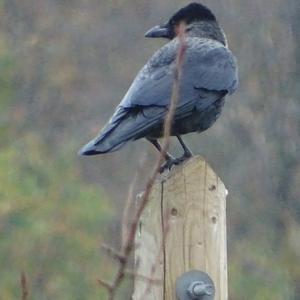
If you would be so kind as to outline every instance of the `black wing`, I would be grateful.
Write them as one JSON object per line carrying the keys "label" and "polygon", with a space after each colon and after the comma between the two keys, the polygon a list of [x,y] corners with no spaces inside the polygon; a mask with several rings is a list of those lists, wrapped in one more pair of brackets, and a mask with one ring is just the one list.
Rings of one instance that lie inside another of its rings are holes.
{"label": "black wing", "polygon": [[[174,78],[175,66],[175,62],[178,46],[178,40],[173,40],[158,51],[154,55],[139,73],[107,125],[102,130],[96,138],[85,146],[81,151],[82,154],[89,155],[113,151],[118,149],[128,141],[140,138],[146,136],[154,128],[163,123],[171,97]],[[185,116],[196,107],[199,112],[203,111],[213,103],[219,97],[223,97],[225,93],[233,93],[237,87],[238,82],[236,61],[230,51],[219,42],[196,38],[190,38],[186,40],[188,46],[183,67],[182,78],[180,85],[179,103],[175,115],[175,119],[180,119]],[[208,96],[204,90],[215,91],[216,95],[212,95]]]}
{"label": "black wing", "polygon": [[[205,40],[197,38],[189,38],[187,41],[188,46],[183,67],[183,75],[180,90],[180,95],[178,107],[185,104],[195,98],[196,94],[195,88],[203,88],[208,90],[225,91],[232,93],[237,89],[238,80],[236,60],[230,51],[220,43],[216,41]],[[175,40],[162,47],[159,51],[155,53],[148,63],[140,72],[134,81],[119,106],[127,108],[132,108],[138,106],[169,106],[174,78],[175,64],[175,60],[179,42]]]}

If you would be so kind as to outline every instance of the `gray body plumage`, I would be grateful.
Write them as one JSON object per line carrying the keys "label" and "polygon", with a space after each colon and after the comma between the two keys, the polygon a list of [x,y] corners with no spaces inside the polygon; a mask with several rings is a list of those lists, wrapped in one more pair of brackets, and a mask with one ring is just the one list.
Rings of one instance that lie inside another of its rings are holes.
{"label": "gray body plumage", "polygon": [[[199,22],[187,26],[188,31],[185,38],[186,48],[182,70],[179,98],[172,126],[172,135],[180,135],[192,132],[202,132],[211,126],[216,120],[220,114],[226,95],[232,93],[236,90],[238,82],[236,60],[228,48],[225,36],[222,30],[216,22]],[[143,138],[154,139],[162,136],[163,124],[170,102],[174,77],[176,57],[179,45],[178,37],[176,37],[157,51],[139,73],[113,115],[109,121],[96,138],[81,149],[81,154],[90,155],[115,151],[129,141]]]}

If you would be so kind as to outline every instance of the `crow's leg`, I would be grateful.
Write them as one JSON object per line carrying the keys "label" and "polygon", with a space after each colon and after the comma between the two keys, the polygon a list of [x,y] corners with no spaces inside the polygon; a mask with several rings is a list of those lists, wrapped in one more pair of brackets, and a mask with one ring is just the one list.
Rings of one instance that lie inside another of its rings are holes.
{"label": "crow's leg", "polygon": [[[170,153],[166,152],[165,159],[166,159],[165,163],[161,166],[160,171],[160,173],[162,173],[167,169],[171,169],[173,165],[178,165],[180,164],[189,158],[193,156],[192,152],[191,151],[185,144],[180,136],[176,136],[182,147],[184,151],[184,153],[181,157],[177,158],[173,157]],[[149,142],[151,142],[160,153],[162,149],[160,144],[159,143],[156,139],[153,139],[147,138]]]}
{"label": "crow's leg", "polygon": [[[172,166],[178,164],[179,164],[178,159],[177,159],[170,154],[171,153],[166,152],[165,156],[165,160],[166,160],[162,166],[160,167],[160,171],[158,172],[162,173],[167,169],[171,169]],[[161,146],[157,140],[155,139],[153,139],[147,138],[148,141],[152,143],[159,152],[163,151],[162,150]]]}
{"label": "crow's leg", "polygon": [[193,156],[192,152],[190,150],[184,143],[182,139],[179,136],[177,137],[184,150],[184,154],[181,157],[177,158],[171,157],[167,158],[165,163],[161,166],[160,170],[161,174],[164,170],[169,169],[169,170],[175,165],[179,165]]}
{"label": "crow's leg", "polygon": [[[161,145],[159,143],[156,139],[153,139],[147,138],[148,141],[154,145],[156,149],[160,152],[162,151]],[[175,159],[170,153],[166,152],[165,157],[166,160],[173,159]]]}
{"label": "crow's leg", "polygon": [[193,154],[189,148],[187,146],[179,135],[176,136],[184,151],[184,153],[182,157],[178,159],[183,161],[184,161],[184,160],[189,158],[193,156]]}

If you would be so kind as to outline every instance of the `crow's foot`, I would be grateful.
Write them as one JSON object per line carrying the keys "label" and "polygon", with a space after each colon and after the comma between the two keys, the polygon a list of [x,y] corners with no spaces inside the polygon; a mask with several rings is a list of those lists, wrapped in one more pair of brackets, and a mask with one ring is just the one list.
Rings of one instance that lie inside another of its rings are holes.
{"label": "crow's foot", "polygon": [[162,173],[166,170],[171,170],[171,168],[175,165],[179,165],[190,158],[192,156],[190,155],[184,154],[184,155],[178,158],[168,158],[165,162],[160,168],[159,172]]}

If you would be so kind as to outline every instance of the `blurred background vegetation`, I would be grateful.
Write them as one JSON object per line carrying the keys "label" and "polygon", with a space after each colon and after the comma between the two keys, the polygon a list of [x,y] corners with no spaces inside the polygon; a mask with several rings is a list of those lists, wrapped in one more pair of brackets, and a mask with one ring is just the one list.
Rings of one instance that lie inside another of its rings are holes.
{"label": "blurred background vegetation", "polygon": [[[102,277],[109,279],[115,266],[99,249],[103,240],[117,246],[120,234],[120,220],[128,188],[141,159],[145,156],[150,165],[155,158],[155,152],[147,142],[139,141],[113,154],[88,158],[77,158],[77,150],[98,132],[122,97],[138,71],[150,56],[164,41],[143,39],[144,32],[152,26],[164,21],[176,10],[189,2],[176,0],[113,0],[44,0],[36,1],[0,0],[0,225],[0,299],[20,299],[20,272],[26,271],[32,299],[105,299],[105,293],[97,286],[96,279]],[[201,135],[192,134],[186,138],[194,152],[203,155],[224,181],[229,191],[228,204],[228,240],[230,300],[250,299],[261,300],[300,299],[300,105],[299,101],[300,87],[300,7],[299,0],[210,0],[205,3],[214,11],[226,31],[230,47],[238,58],[241,81],[239,91],[227,100],[222,116],[215,126]],[[123,291],[120,299],[129,299],[130,291],[127,287],[127,293]],[[147,170],[143,170],[140,185],[147,176]]]}

